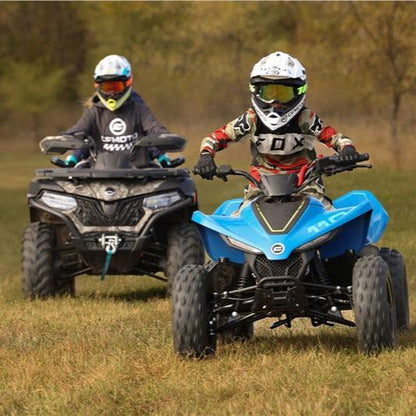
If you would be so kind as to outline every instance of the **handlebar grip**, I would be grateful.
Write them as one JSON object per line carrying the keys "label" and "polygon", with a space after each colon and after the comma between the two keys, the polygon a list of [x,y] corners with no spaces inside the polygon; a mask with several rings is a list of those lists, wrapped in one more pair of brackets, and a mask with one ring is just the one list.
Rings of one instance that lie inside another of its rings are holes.
{"label": "handlebar grip", "polygon": [[359,154],[358,156],[358,160],[356,160],[360,162],[369,160],[370,157],[368,153],[362,153],[364,154]]}

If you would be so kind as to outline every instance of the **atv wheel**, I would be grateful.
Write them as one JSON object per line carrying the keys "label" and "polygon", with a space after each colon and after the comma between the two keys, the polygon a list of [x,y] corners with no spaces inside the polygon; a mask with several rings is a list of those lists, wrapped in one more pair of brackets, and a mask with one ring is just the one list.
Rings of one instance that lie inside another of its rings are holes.
{"label": "atv wheel", "polygon": [[385,348],[391,348],[395,346],[396,340],[396,320],[391,278],[388,267],[385,261],[379,256],[370,255],[362,257],[355,263],[353,271],[353,307],[357,329],[358,343],[359,348],[366,354],[379,351]]}
{"label": "atv wheel", "polygon": [[380,248],[380,255],[388,265],[391,277],[396,310],[397,329],[402,330],[406,330],[410,328],[409,306],[407,276],[405,264],[403,257],[397,250],[388,248]]}
{"label": "atv wheel", "polygon": [[168,293],[171,293],[173,278],[182,267],[188,264],[194,264],[199,265],[204,263],[204,250],[198,230],[195,224],[191,223],[180,223],[171,228],[168,234],[166,264],[165,274],[167,278],[168,287],[167,288]]}
{"label": "atv wheel", "polygon": [[57,295],[74,295],[75,289],[75,283],[74,278],[63,280],[58,280],[54,264],[56,257],[55,253],[56,245],[55,231],[53,227],[49,225],[41,223],[32,223],[26,226],[23,236],[22,247],[22,287],[24,296],[31,299],[38,298],[45,298]]}
{"label": "atv wheel", "polygon": [[209,296],[208,285],[208,273],[202,265],[185,265],[176,275],[173,281],[172,288],[172,328],[173,332],[174,348],[176,352],[182,355],[200,358],[214,354],[216,347],[216,340],[215,336],[210,335],[208,301]]}

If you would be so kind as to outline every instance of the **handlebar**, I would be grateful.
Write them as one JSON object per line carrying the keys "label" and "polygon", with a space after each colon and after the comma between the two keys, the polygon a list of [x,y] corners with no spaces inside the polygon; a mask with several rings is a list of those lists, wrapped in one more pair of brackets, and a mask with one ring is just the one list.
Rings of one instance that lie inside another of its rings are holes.
{"label": "handlebar", "polygon": [[[299,184],[299,189],[303,188],[303,186],[311,182],[318,177],[322,175],[331,176],[345,171],[349,171],[358,168],[372,168],[372,164],[358,164],[362,162],[369,160],[369,153],[364,153],[351,156],[343,156],[337,155],[324,157],[316,159],[307,167]],[[259,188],[261,184],[247,172],[233,169],[230,165],[220,165],[216,171],[215,176],[227,182],[227,176],[232,175],[241,176],[245,177]],[[193,174],[200,174],[197,170],[193,169]],[[305,178],[309,178],[308,179],[304,181]]]}
{"label": "handlebar", "polygon": [[317,175],[322,175],[331,176],[335,174],[343,172],[343,171],[352,170],[356,168],[370,168],[373,166],[368,164],[362,165],[357,164],[363,162],[369,160],[369,153],[364,153],[351,156],[344,156],[337,155],[319,158],[314,161],[312,166]]}

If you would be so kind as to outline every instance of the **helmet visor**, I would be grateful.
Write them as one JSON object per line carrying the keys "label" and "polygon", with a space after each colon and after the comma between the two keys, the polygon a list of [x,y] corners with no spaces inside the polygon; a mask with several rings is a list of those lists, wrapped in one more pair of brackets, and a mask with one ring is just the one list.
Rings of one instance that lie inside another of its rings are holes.
{"label": "helmet visor", "polygon": [[123,81],[104,81],[99,83],[99,88],[104,94],[114,93],[116,94],[122,92],[126,89],[126,83]]}
{"label": "helmet visor", "polygon": [[297,95],[296,87],[278,84],[265,84],[260,86],[258,96],[263,102],[268,103],[272,103],[276,101],[280,103],[287,103],[296,97]]}

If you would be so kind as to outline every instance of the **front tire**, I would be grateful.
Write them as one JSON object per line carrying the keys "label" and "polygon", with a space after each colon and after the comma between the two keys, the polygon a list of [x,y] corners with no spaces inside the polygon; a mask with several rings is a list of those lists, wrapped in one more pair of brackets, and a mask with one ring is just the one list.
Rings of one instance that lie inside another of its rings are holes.
{"label": "front tire", "polygon": [[25,227],[22,243],[22,288],[24,296],[31,299],[40,298],[46,298],[58,295],[74,295],[75,287],[74,277],[64,281],[60,281],[57,276],[55,264],[56,258],[56,234],[54,228],[48,224],[38,223],[32,223]]}
{"label": "front tire", "polygon": [[172,288],[172,326],[174,346],[175,351],[180,355],[201,358],[214,354],[216,347],[216,339],[214,335],[210,335],[209,314],[209,289],[208,274],[203,265],[186,265],[178,272],[173,281]]}
{"label": "front tire", "polygon": [[409,303],[408,294],[407,274],[404,259],[402,255],[397,250],[384,247],[380,249],[380,255],[387,264],[389,268],[391,277],[395,303],[396,311],[397,329],[401,330],[405,330],[409,329],[410,325]]}
{"label": "front tire", "polygon": [[393,348],[396,343],[396,318],[393,295],[392,283],[389,269],[385,261],[379,256],[371,255],[360,258],[355,264],[353,270],[353,307],[357,329],[358,345],[360,350],[367,354],[377,352],[385,348]]}
{"label": "front tire", "polygon": [[182,267],[188,264],[193,264],[200,265],[204,263],[204,258],[205,258],[203,245],[196,225],[192,223],[181,223],[176,225],[169,230],[167,244],[166,267],[165,272],[166,278],[167,276],[168,293],[171,293],[172,289],[172,283],[175,276]]}

